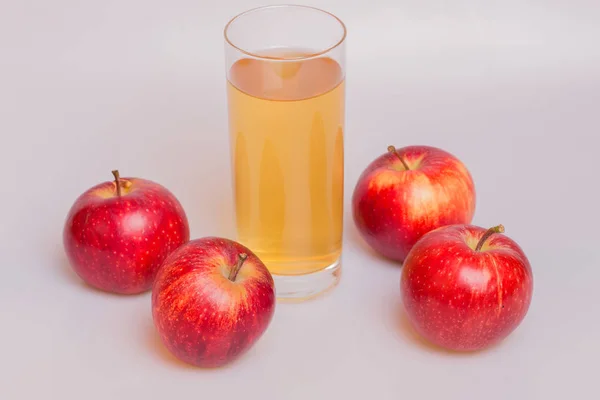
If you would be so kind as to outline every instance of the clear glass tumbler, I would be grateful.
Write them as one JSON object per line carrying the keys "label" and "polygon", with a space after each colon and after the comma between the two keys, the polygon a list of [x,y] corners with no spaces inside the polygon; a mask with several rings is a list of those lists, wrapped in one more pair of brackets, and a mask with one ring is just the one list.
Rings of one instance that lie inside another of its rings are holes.
{"label": "clear glass tumbler", "polygon": [[343,225],[345,88],[345,47],[346,29],[342,21],[330,13],[308,6],[282,5],[263,7],[247,11],[233,18],[225,28],[227,90],[232,176],[238,240],[258,255],[274,276],[278,298],[299,300],[313,297],[334,286],[340,277]]}

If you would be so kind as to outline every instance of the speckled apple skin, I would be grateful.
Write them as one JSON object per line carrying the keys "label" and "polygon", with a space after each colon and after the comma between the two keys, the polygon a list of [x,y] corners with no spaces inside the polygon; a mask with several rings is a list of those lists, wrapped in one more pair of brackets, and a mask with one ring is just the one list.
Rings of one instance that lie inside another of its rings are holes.
{"label": "speckled apple skin", "polygon": [[[221,367],[239,358],[257,342],[269,325],[275,312],[276,296],[273,278],[261,260],[249,249],[235,241],[216,237],[208,237],[193,240],[178,249],[167,259],[157,275],[152,292],[152,312],[154,324],[166,348],[181,361],[200,367],[208,368]],[[231,269],[238,263],[239,255],[244,253],[248,256],[234,281],[228,279]]]}
{"label": "speckled apple skin", "polygon": [[152,181],[136,178],[121,178],[120,182],[124,187],[121,197],[116,196],[116,184],[110,181],[99,184],[89,189],[76,199],[67,216],[63,231],[63,244],[70,265],[80,278],[91,286],[104,291],[120,294],[137,294],[150,290],[158,269],[167,256],[178,247],[189,240],[189,227],[186,215],[181,205],[174,195],[164,187]]}
{"label": "speckled apple skin", "polygon": [[474,182],[469,172],[462,162],[446,151],[431,146],[407,146],[396,151],[412,169],[406,171],[397,155],[388,152],[382,155],[369,164],[359,178],[353,193],[352,202],[353,218],[358,231],[367,244],[384,257],[397,261],[403,262],[407,254],[420,237],[432,230],[445,225],[470,223],[475,212],[476,200]]}
{"label": "speckled apple skin", "polygon": [[460,351],[473,351],[485,349],[503,340],[518,327],[527,314],[531,302],[533,290],[533,278],[530,263],[520,246],[506,235],[496,233],[488,238],[480,252],[474,251],[476,245],[487,229],[471,225],[457,225],[439,228],[425,235],[416,243],[408,255],[403,267],[400,287],[403,303],[409,319],[417,332],[432,343],[449,350]]}

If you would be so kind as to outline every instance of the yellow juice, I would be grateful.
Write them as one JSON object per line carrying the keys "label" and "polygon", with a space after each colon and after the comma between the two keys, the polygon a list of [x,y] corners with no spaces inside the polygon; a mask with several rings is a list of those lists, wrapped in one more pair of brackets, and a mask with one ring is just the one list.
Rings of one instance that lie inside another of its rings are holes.
{"label": "yellow juice", "polygon": [[269,59],[241,59],[234,63],[229,72],[228,85],[229,125],[232,157],[233,182],[238,240],[258,255],[272,273],[280,275],[298,275],[316,272],[338,262],[342,250],[344,155],[344,78],[340,65],[330,57],[290,60],[303,54],[299,51],[277,50],[268,52]]}

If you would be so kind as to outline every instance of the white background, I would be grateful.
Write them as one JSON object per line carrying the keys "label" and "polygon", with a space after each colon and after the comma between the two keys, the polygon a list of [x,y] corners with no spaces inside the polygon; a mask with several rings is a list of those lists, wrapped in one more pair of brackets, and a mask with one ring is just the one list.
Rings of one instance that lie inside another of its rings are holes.
{"label": "white background", "polygon": [[[268,332],[244,358],[224,369],[204,371],[179,363],[161,346],[152,326],[149,293],[132,297],[112,296],[89,289],[70,270],[63,254],[61,238],[63,220],[74,199],[89,186],[111,179],[110,169],[160,182],[174,192],[186,208],[194,237],[209,235],[233,236],[226,114],[222,28],[238,12],[271,2],[178,0],[33,1],[3,0],[0,6],[0,135],[1,201],[0,248],[3,259],[0,280],[0,399],[342,399],[351,398],[388,399],[596,399],[600,330],[599,186],[597,148],[600,144],[600,8],[598,1],[507,1],[331,0],[308,3],[336,13],[348,25],[346,167],[346,219],[342,281],[335,291],[317,300],[299,305],[279,304]],[[374,255],[360,241],[348,212],[351,193],[362,169],[390,145],[430,144],[451,151],[465,162],[476,181],[478,204],[474,223],[485,227],[503,222],[509,235],[523,247],[533,266],[535,291],[530,311],[521,326],[503,343],[485,352],[467,355],[446,354],[426,344],[410,331],[399,304],[399,267]]]}

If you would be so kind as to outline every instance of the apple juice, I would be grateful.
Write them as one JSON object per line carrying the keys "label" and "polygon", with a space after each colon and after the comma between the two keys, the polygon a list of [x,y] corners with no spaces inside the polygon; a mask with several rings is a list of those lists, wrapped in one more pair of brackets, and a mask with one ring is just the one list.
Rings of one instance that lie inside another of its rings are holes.
{"label": "apple juice", "polygon": [[233,64],[228,75],[229,130],[232,155],[233,182],[238,240],[255,252],[272,273],[280,275],[297,275],[315,272],[337,263],[341,254],[343,220],[344,136],[344,78],[342,69],[336,61],[328,57],[305,58],[306,52],[294,50],[277,49],[262,53],[263,58],[242,58]]}

